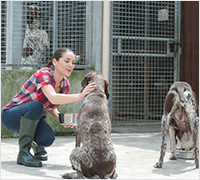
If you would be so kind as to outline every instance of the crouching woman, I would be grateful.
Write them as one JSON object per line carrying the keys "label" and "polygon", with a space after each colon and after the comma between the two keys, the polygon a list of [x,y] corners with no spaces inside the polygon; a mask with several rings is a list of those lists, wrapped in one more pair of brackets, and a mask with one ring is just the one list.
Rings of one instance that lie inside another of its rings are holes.
{"label": "crouching woman", "polygon": [[[10,100],[6,106],[2,108],[1,119],[4,126],[11,132],[19,134],[19,151],[17,159],[17,164],[32,167],[42,167],[42,161],[47,160],[47,153],[44,148],[50,146],[54,142],[55,138],[53,130],[46,122],[45,119],[48,112],[53,117],[59,122],[59,112],[57,109],[58,105],[75,102],[81,100],[95,88],[95,84],[89,84],[84,90],[84,91],[78,94],[68,94],[70,87],[69,82],[66,77],[69,77],[75,66],[75,56],[73,52],[68,49],[62,48],[55,51],[52,59],[47,64],[45,68],[42,68],[33,74],[24,84],[19,92]],[[32,148],[34,152],[34,157],[30,152],[30,148]]]}

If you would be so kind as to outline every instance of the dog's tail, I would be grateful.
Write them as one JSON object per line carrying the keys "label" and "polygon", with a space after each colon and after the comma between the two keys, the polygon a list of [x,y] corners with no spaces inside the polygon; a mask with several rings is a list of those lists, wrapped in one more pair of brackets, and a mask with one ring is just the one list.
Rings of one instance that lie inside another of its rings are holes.
{"label": "dog's tail", "polygon": [[115,153],[113,154],[112,155],[114,159],[109,161],[100,162],[96,162],[90,169],[81,159],[81,170],[84,176],[88,178],[94,177],[94,175],[100,176],[98,177],[101,179],[106,179],[108,175],[112,176],[112,172],[114,172],[116,165],[116,157]]}
{"label": "dog's tail", "polygon": [[106,173],[104,169],[99,169],[98,172],[97,176],[98,175],[100,179],[106,179]]}
{"label": "dog's tail", "polygon": [[110,161],[108,162],[98,163],[97,167],[98,166],[97,168],[96,166],[96,173],[99,177],[100,179],[104,179],[108,178],[106,177],[107,175],[112,173],[116,165],[116,162]]}
{"label": "dog's tail", "polygon": [[94,177],[94,175],[100,176],[98,177],[101,179],[106,179],[106,176],[107,174],[112,172],[114,167],[114,166],[113,162],[103,162],[94,164],[91,168],[88,168],[81,160],[81,170],[84,176],[88,178]]}

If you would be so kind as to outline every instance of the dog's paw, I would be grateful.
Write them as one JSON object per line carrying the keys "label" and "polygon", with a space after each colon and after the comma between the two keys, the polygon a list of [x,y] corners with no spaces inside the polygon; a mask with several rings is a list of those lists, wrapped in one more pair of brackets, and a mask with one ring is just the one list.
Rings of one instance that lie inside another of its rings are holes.
{"label": "dog's paw", "polygon": [[162,168],[162,164],[161,163],[157,163],[152,167],[157,168]]}
{"label": "dog's paw", "polygon": [[112,175],[111,174],[110,179],[115,179],[119,176],[118,175],[115,170]]}
{"label": "dog's paw", "polygon": [[169,158],[171,160],[177,160],[177,159],[176,155],[172,154],[171,154]]}
{"label": "dog's paw", "polygon": [[68,176],[69,173],[64,173],[66,174],[62,175],[62,178],[65,179],[73,179]]}
{"label": "dog's paw", "polygon": [[66,173],[61,177],[64,179],[77,179],[77,173],[76,172],[72,172],[70,173]]}
{"label": "dog's paw", "polygon": [[197,164],[196,167],[197,168],[199,169],[199,164]]}

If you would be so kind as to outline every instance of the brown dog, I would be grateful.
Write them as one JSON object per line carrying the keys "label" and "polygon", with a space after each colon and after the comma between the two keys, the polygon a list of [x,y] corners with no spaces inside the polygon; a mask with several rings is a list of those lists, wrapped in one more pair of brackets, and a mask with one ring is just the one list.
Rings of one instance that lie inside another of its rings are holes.
{"label": "brown dog", "polygon": [[[45,16],[45,14],[40,11],[39,7],[35,5],[28,6],[26,20],[27,24],[27,28],[25,34],[24,42],[23,47],[22,61],[22,65],[27,65],[25,64],[32,65],[43,64],[46,62],[46,58],[47,52],[48,51],[50,47],[49,42],[48,35],[46,31],[42,29],[41,22],[42,17],[44,18]],[[32,69],[32,67],[24,67],[21,69]],[[45,19],[47,21],[50,19],[47,17]]]}
{"label": "brown dog", "polygon": [[115,172],[116,162],[116,156],[113,145],[111,139],[111,124],[109,116],[108,101],[109,96],[108,83],[99,72],[91,72],[84,77],[81,83],[83,89],[90,83],[95,82],[96,87],[90,94],[85,97],[78,113],[77,119],[76,140],[76,146],[73,150],[70,156],[70,159],[73,169],[77,171],[72,173],[67,173],[62,176],[64,178],[71,178],[76,179],[85,178],[102,178],[100,179],[109,178],[117,178],[117,173]]}
{"label": "brown dog", "polygon": [[169,126],[170,146],[171,154],[170,159],[174,160],[177,158],[176,151],[177,140],[176,137],[177,135],[181,145],[181,149],[186,151],[193,150],[193,155],[195,162],[196,168],[199,168],[199,117],[199,113],[198,102],[196,96],[191,87],[188,83],[184,82],[176,82],[170,87],[169,91],[166,96],[164,107],[164,113],[162,117],[161,125],[162,137],[162,142],[160,156],[159,160],[154,167],[157,168],[161,168],[162,166],[165,153],[166,149],[166,140],[167,130]]}

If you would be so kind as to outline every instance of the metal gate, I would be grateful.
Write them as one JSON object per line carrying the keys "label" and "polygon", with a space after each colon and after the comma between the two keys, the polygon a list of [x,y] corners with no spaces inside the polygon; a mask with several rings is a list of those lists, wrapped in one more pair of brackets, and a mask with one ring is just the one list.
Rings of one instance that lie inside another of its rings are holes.
{"label": "metal gate", "polygon": [[180,2],[172,1],[113,1],[111,4],[111,49],[110,54],[111,58],[110,73],[111,71],[110,84],[111,93],[110,106],[110,116],[112,120],[112,124],[160,123],[165,96],[171,84],[179,79],[180,73],[179,66],[180,62]]}

